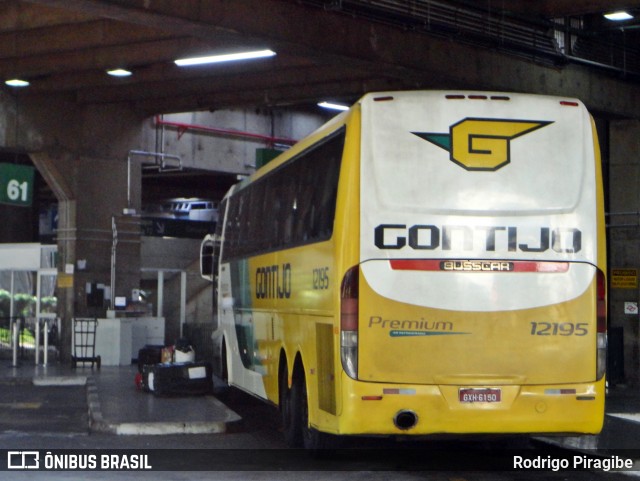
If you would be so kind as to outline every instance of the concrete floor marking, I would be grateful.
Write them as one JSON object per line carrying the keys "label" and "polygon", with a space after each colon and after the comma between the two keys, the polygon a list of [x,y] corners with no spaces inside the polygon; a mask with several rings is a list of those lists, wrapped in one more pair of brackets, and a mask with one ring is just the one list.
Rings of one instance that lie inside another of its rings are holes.
{"label": "concrete floor marking", "polygon": [[640,413],[608,413],[609,416],[620,418],[632,421],[633,422],[640,423]]}
{"label": "concrete floor marking", "polygon": [[35,409],[39,409],[43,406],[41,402],[13,402],[11,403],[0,403],[0,409],[16,409],[20,410]]}

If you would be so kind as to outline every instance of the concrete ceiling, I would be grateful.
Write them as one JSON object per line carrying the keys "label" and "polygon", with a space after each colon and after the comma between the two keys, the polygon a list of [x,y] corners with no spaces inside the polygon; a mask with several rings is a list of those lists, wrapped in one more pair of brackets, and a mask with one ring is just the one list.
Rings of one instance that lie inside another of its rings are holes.
{"label": "concrete ceiling", "polygon": [[[126,103],[145,115],[236,106],[273,106],[312,103],[325,99],[355,99],[365,91],[405,88],[475,87],[490,88],[504,86],[465,72],[469,64],[484,62],[476,54],[485,51],[558,70],[571,59],[555,50],[548,28],[550,19],[570,16],[581,19],[590,30],[583,33],[597,39],[619,29],[601,21],[601,13],[620,6],[640,12],[640,0],[485,0],[481,1],[389,0],[356,1],[340,0],[110,0],[0,0],[0,79],[19,78],[30,81],[30,86],[19,90],[2,85],[1,90],[11,95],[35,97],[63,96],[80,105]],[[249,62],[185,68],[176,67],[172,60],[190,56],[270,47],[278,56]],[[637,48],[636,24],[625,25],[624,48]],[[129,78],[114,78],[105,74],[107,69],[122,67],[134,72]],[[611,75],[625,76],[625,81],[638,82],[637,77],[627,75],[625,67],[612,67]],[[542,48],[536,38],[526,39],[530,31],[547,37]]]}

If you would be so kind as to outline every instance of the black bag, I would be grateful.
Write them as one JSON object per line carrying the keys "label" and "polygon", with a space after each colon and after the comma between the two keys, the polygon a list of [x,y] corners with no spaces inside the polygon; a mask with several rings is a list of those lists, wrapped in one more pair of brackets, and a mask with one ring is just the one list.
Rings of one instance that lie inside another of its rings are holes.
{"label": "black bag", "polygon": [[160,345],[146,345],[138,351],[138,356],[137,360],[138,366],[138,370],[141,374],[143,371],[143,366],[157,364],[161,362],[161,353],[164,346]]}
{"label": "black bag", "polygon": [[156,364],[145,369],[146,373],[143,374],[145,388],[152,392],[158,396],[176,394],[204,394],[213,392],[212,364],[208,362],[190,362],[188,363]]}

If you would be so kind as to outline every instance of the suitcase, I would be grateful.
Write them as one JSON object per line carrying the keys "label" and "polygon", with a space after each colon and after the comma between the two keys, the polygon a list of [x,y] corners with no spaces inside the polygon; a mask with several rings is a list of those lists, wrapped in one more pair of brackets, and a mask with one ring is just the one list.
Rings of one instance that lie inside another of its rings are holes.
{"label": "suitcase", "polygon": [[146,345],[138,351],[138,356],[137,360],[138,366],[138,370],[141,374],[143,371],[143,366],[157,364],[161,362],[161,357],[162,349],[165,347],[161,345]]}
{"label": "suitcase", "polygon": [[187,363],[159,364],[146,366],[143,372],[143,384],[146,390],[152,391],[155,396],[187,394],[207,394],[213,391],[212,365],[208,362],[189,362]]}
{"label": "suitcase", "polygon": [[140,374],[139,384],[136,379],[136,386],[143,391],[148,393],[153,391],[153,383],[154,379],[153,368],[156,364],[146,364],[142,366],[142,370]]}

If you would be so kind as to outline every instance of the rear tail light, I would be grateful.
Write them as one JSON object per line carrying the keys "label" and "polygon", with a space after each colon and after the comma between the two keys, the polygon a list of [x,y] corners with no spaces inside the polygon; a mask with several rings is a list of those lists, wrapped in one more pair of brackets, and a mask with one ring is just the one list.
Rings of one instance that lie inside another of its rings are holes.
{"label": "rear tail light", "polygon": [[607,347],[607,313],[606,290],[606,279],[604,274],[601,270],[597,270],[597,299],[596,303],[597,321],[597,380],[602,379],[605,374],[606,369]]}
{"label": "rear tail light", "polygon": [[359,273],[359,267],[355,266],[347,271],[342,281],[341,287],[340,330],[341,360],[343,368],[348,376],[357,380],[358,364],[358,323]]}

